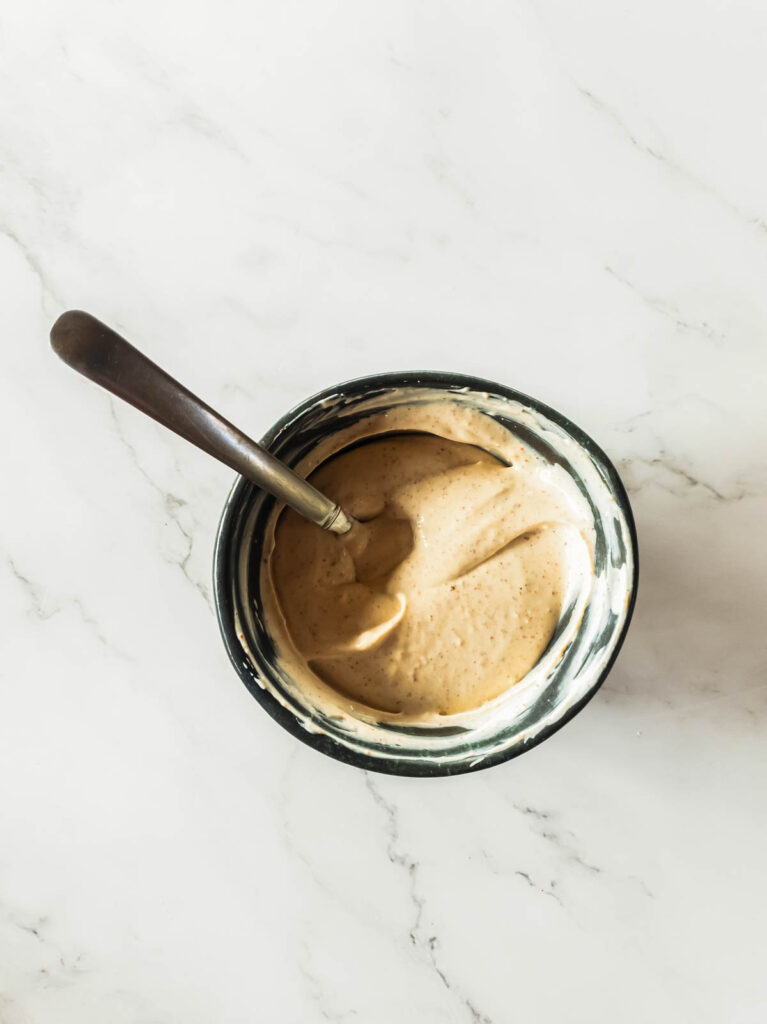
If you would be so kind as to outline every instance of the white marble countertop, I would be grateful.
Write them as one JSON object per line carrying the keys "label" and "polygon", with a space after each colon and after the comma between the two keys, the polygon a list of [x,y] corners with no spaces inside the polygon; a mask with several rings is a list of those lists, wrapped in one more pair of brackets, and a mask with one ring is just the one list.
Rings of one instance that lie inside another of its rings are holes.
{"label": "white marble countertop", "polygon": [[[767,268],[767,7],[757,4],[519,0],[508,3],[211,3],[30,0],[5,6],[0,19],[0,273],[2,285],[2,651],[0,693],[0,1022],[7,1024],[248,1024],[255,1022],[694,1024],[762,1024],[766,1020],[767,684],[765,680]],[[470,777],[422,781],[363,775],[299,745],[260,710],[229,666],[211,609],[210,566],[215,529],[232,474],[66,370],[48,350],[47,333],[58,312],[74,305],[103,317],[256,437],[297,400],[332,382],[383,369],[443,367],[495,378],[558,407],[603,444],[624,473],[638,522],[642,567],[639,603],[626,646],[601,693],[566,729],[521,759]]]}

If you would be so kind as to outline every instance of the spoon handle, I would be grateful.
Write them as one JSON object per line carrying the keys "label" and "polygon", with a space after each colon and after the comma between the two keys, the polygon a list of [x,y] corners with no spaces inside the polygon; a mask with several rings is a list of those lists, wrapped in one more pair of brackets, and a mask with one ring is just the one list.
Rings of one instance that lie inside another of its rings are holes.
{"label": "spoon handle", "polygon": [[51,330],[51,346],[65,363],[116,396],[124,400],[264,489],[308,519],[335,533],[346,533],[352,524],[341,508],[208,406],[111,329],[89,314],[81,311],[68,311],[60,316]]}

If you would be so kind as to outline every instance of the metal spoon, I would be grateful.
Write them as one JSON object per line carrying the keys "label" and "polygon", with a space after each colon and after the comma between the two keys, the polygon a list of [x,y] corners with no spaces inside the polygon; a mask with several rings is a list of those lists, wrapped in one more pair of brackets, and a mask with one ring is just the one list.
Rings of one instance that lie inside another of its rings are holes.
{"label": "metal spoon", "polygon": [[307,519],[336,534],[346,534],[356,521],[341,508],[217,413],[170,376],[120,336],[91,315],[81,311],[68,311],[60,316],[51,330],[51,343],[54,350],[69,366],[154,419],[264,489]]}

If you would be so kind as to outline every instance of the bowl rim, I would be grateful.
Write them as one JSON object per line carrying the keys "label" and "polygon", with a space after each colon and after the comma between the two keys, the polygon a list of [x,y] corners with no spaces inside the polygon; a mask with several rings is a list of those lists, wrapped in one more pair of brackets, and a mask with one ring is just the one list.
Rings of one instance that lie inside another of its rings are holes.
{"label": "bowl rim", "polygon": [[621,650],[634,612],[639,581],[639,556],[636,526],[627,492],[613,463],[604,451],[590,436],[567,417],[538,399],[488,379],[450,371],[425,371],[403,370],[360,376],[323,389],[290,408],[266,433],[259,442],[268,449],[288,426],[317,403],[349,388],[430,387],[463,388],[499,396],[532,408],[565,430],[603,469],[628,527],[633,563],[631,589],[625,617],[613,649],[590,690],[571,706],[555,721],[513,747],[490,754],[475,762],[441,765],[426,761],[400,761],[393,757],[379,758],[348,749],[327,734],[308,732],[259,680],[256,667],[246,656],[237,635],[231,548],[239,519],[247,507],[244,500],[257,487],[244,477],[238,475],[226,499],[219,522],[213,557],[213,588],[216,616],[226,651],[235,670],[251,694],[270,716],[290,734],[308,746],[340,762],[379,774],[421,778],[446,777],[481,771],[517,757],[548,739],[581,711],[603,685]]}

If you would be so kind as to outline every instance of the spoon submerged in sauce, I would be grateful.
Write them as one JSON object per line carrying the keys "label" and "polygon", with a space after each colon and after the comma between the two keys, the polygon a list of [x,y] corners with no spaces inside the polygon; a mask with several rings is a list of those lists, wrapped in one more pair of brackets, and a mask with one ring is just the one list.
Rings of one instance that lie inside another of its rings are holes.
{"label": "spoon submerged in sauce", "polygon": [[[376,549],[386,550],[390,519],[385,518],[359,523],[343,509],[184,387],[114,331],[89,314],[81,311],[68,311],[60,316],[51,330],[51,343],[54,350],[69,366],[250,480],[312,522],[332,533],[348,536],[351,547],[359,552],[363,573],[376,571],[367,567]],[[399,537],[402,527],[392,527]]]}

